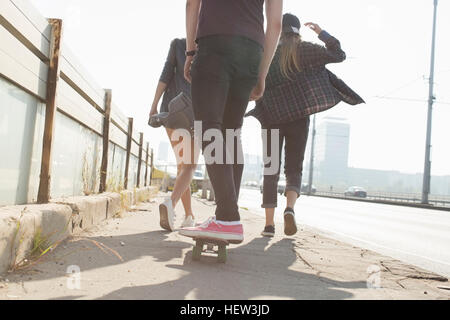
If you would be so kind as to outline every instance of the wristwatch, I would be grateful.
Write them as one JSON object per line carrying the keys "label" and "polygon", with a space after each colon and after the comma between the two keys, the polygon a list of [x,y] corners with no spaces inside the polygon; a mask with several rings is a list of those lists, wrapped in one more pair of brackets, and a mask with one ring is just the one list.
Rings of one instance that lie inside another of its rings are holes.
{"label": "wristwatch", "polygon": [[191,51],[186,51],[185,54],[187,57],[191,56],[195,56],[195,55],[197,52],[197,50],[193,50]]}

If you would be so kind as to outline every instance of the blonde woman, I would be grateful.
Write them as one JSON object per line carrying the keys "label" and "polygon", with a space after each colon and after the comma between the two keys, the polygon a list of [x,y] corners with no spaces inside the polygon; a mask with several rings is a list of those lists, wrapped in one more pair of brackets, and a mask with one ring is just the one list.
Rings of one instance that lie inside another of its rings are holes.
{"label": "blonde woman", "polygon": [[[284,212],[285,234],[289,236],[296,234],[297,228],[294,209],[296,202],[300,195],[304,155],[309,133],[309,115],[329,109],[342,101],[353,105],[365,102],[361,98],[332,73],[325,68],[326,64],[343,62],[346,57],[345,53],[341,48],[339,41],[323,30],[315,23],[304,24],[315,32],[324,43],[325,47],[320,45],[302,41],[300,33],[301,24],[298,18],[291,14],[284,14],[283,19],[283,25],[280,43],[272,63],[267,77],[265,95],[257,102],[256,108],[247,115],[255,116],[261,123],[263,128],[268,130],[267,135],[268,141],[264,141],[265,152],[269,157],[274,158],[269,154],[274,143],[278,144],[279,159],[281,160],[283,143],[285,147],[285,166],[287,207]],[[274,214],[277,203],[277,186],[280,174],[280,169],[277,174],[264,176],[263,206],[266,210],[266,226],[261,235],[271,237],[275,234]],[[278,130],[279,141],[271,141],[271,130]],[[268,169],[274,164],[267,164]],[[280,166],[280,161],[276,165]]]}

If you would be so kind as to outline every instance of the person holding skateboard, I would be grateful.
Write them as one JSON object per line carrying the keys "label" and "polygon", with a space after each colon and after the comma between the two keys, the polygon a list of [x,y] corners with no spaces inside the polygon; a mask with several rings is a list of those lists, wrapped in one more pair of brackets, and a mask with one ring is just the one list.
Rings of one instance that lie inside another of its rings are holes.
{"label": "person holding skateboard", "polygon": [[[186,79],[191,82],[191,89],[195,120],[201,121],[202,131],[195,134],[203,134],[211,130],[222,132],[223,155],[225,160],[229,154],[234,153],[234,164],[222,164],[226,162],[207,164],[207,170],[215,193],[217,206],[215,216],[197,227],[180,229],[180,234],[192,238],[211,238],[240,244],[244,239],[243,227],[240,221],[238,202],[243,166],[236,157],[241,149],[239,130],[242,126],[244,116],[249,100],[257,100],[263,95],[265,88],[265,79],[278,43],[281,30],[283,0],[187,0],[186,14],[187,42],[185,72]],[[224,133],[226,129],[233,130],[234,145],[237,153],[227,149]],[[264,4],[266,9],[267,23],[266,33],[264,33]],[[205,152],[210,143],[204,140],[202,146],[207,163]]]}
{"label": "person holding skateboard", "polygon": [[[182,227],[190,227],[195,225],[195,220],[191,204],[191,190],[190,185],[197,166],[198,153],[192,153],[194,146],[194,140],[188,141],[179,140],[174,142],[172,138],[177,128],[170,128],[166,127],[166,131],[174,151],[183,142],[183,149],[189,147],[191,152],[192,160],[190,163],[183,163],[181,153],[175,152],[177,159],[178,168],[176,179],[171,197],[167,198],[159,207],[160,213],[160,224],[163,229],[170,231],[174,231],[175,210],[176,205],[181,199],[185,212],[185,218]],[[191,92],[190,85],[184,77],[184,67],[186,59],[185,53],[186,49],[186,39],[174,39],[171,43],[169,53],[162,72],[155,94],[150,113],[150,123],[152,118],[158,113],[158,104],[163,96],[163,100],[160,109],[160,113],[168,113],[170,102],[176,100],[181,92],[190,98]]]}
{"label": "person holding skateboard", "polygon": [[[283,27],[280,42],[267,77],[267,86],[263,98],[258,101],[255,109],[248,113],[247,116],[254,116],[261,122],[262,128],[267,130],[267,141],[263,142],[265,154],[272,158],[270,154],[273,144],[279,145],[274,151],[279,153],[278,173],[274,174],[264,174],[263,205],[266,215],[266,226],[261,235],[273,237],[275,233],[274,215],[277,204],[277,186],[280,174],[280,162],[283,144],[285,144],[285,164],[287,208],[284,212],[285,234],[291,236],[297,233],[297,228],[294,209],[295,204],[300,195],[304,155],[309,133],[310,115],[333,107],[342,101],[352,105],[364,103],[364,100],[333,74],[325,68],[326,64],[343,62],[346,58],[345,52],[341,49],[340,42],[325,31],[316,23],[306,23],[305,25],[315,32],[326,46],[301,41],[300,30],[301,26],[300,21],[297,17],[291,14],[284,14],[283,19]],[[278,131],[278,141],[271,141],[273,129]],[[274,164],[268,163],[265,167],[272,167]]]}

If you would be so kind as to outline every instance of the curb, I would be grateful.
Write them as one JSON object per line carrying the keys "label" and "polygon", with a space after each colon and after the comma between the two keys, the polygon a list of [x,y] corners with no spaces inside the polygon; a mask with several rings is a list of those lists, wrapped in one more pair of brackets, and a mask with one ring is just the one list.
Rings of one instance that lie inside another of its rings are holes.
{"label": "curb", "polygon": [[128,210],[138,203],[150,200],[159,192],[158,187],[147,187],[124,192],[118,193],[107,193],[91,196],[84,196],[53,199],[49,204],[41,205],[36,204],[16,206],[8,206],[0,208],[0,275],[16,267],[27,263],[27,258],[38,256],[52,249],[54,245],[70,236],[75,235],[88,228],[114,217],[124,210]]}

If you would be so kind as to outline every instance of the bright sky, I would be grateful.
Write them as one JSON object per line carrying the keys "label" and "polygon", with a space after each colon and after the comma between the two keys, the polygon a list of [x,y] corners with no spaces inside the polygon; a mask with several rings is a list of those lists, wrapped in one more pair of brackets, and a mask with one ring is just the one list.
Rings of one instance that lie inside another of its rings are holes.
{"label": "bright sky", "polygon": [[[329,67],[367,101],[366,105],[354,107],[341,105],[319,116],[337,116],[347,118],[351,126],[350,158],[349,165],[354,167],[393,170],[414,173],[423,171],[428,90],[427,79],[429,75],[433,0],[341,0],[317,0],[311,1],[285,0],[285,11],[298,15],[302,22],[314,21],[340,40],[348,58],[344,63]],[[137,126],[146,136],[156,150],[161,139],[167,139],[162,131],[148,128],[147,117],[156,85],[172,39],[185,36],[185,0],[132,0],[122,1],[100,0],[30,0],[44,16],[62,18],[65,22],[65,41],[86,68],[102,87],[113,89],[114,100],[127,116],[133,116]],[[438,103],[434,108],[432,168],[432,175],[450,175],[450,62],[450,0],[440,0],[438,11],[435,93]],[[246,120],[243,132],[246,153],[261,154],[260,133],[259,122],[252,120]],[[303,28],[302,32],[305,40],[318,41],[312,31]],[[422,102],[382,99],[376,96],[424,100]]]}

